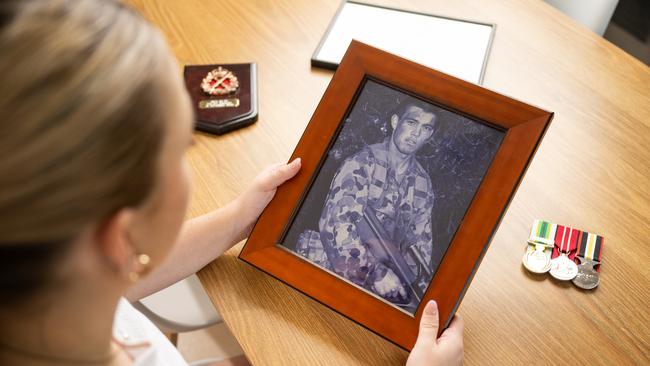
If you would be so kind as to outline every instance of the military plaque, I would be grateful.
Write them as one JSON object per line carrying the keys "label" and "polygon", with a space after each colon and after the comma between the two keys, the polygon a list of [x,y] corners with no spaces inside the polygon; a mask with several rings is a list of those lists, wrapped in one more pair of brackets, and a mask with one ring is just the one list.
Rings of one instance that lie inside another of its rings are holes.
{"label": "military plaque", "polygon": [[243,64],[205,65],[197,65],[185,66],[184,74],[186,86],[191,98],[196,117],[196,129],[203,131],[217,134],[221,134],[252,124],[257,120],[258,110],[256,75],[256,64],[251,63]]}

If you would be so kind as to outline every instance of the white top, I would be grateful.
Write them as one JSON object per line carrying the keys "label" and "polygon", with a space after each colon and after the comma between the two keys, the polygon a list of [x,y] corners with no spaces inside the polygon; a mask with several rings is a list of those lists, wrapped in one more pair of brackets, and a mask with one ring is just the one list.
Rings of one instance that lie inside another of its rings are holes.
{"label": "white top", "polygon": [[125,299],[121,298],[118,304],[113,325],[113,333],[115,339],[133,359],[133,366],[189,366],[178,351],[156,326],[145,316],[136,309]]}

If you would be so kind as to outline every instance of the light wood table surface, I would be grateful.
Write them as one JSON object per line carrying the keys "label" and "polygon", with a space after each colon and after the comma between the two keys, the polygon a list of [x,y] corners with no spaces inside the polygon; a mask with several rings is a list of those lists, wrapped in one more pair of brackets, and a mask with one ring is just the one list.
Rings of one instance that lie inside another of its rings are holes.
{"label": "light wood table surface", "polygon": [[[606,365],[650,365],[650,68],[539,0],[383,1],[378,3],[449,16],[498,24],[484,80],[484,87],[557,113],[458,311],[465,321],[465,361],[467,365],[545,364]],[[260,118],[256,125],[219,137],[197,133],[197,145],[188,154],[194,172],[195,188],[189,216],[197,216],[231,201],[265,165],[288,159],[330,79],[333,72],[310,68],[310,57],[339,5],[338,1],[310,0],[218,0],[130,0],[145,16],[161,28],[180,64],[258,62],[259,69]],[[198,273],[217,309],[254,365],[403,365],[407,352],[237,259],[241,243]],[[606,237],[600,287],[593,291],[581,291],[570,283],[561,283],[547,276],[531,276],[520,266],[531,224],[538,217],[601,234]]]}

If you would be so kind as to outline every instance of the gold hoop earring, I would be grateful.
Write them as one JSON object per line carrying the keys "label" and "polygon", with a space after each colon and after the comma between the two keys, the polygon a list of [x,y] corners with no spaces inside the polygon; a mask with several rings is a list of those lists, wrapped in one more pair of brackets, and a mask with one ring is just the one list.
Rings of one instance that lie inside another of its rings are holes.
{"label": "gold hoop earring", "polygon": [[136,269],[129,272],[128,276],[131,282],[137,282],[141,276],[148,270],[148,266],[150,262],[150,257],[146,254],[138,254],[135,259],[136,265]]}

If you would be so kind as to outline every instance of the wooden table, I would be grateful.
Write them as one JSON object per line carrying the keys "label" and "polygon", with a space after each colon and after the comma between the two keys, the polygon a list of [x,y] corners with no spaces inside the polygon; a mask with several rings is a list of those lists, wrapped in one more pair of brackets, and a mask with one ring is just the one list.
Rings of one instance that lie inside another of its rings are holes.
{"label": "wooden table", "polygon": [[[426,1],[400,1],[403,8],[494,23],[498,24],[483,86],[556,113],[555,119],[526,175],[458,312],[465,318],[465,358],[467,365],[542,364],[609,365],[650,364],[650,105],[650,68],[540,1],[502,0]],[[292,0],[264,1],[130,0],[139,10],[161,28],[181,64],[246,62],[255,61],[259,66],[260,119],[254,126],[220,137],[198,134],[198,144],[189,153],[195,176],[195,189],[190,216],[200,215],[233,199],[264,165],[288,159],[333,73],[311,68],[309,58],[339,5],[338,1]],[[213,301],[253,365],[401,365],[408,353],[312,300],[236,259],[241,243],[198,274]],[[600,287],[594,291],[581,291],[570,283],[557,282],[549,276],[531,276],[520,266],[526,239],[534,218],[542,218],[602,234],[606,239]]]}

